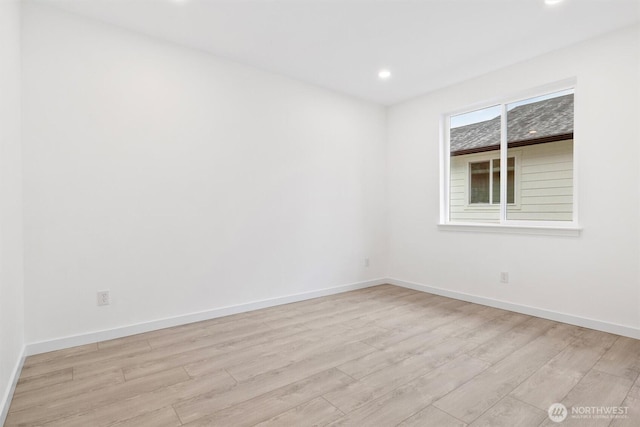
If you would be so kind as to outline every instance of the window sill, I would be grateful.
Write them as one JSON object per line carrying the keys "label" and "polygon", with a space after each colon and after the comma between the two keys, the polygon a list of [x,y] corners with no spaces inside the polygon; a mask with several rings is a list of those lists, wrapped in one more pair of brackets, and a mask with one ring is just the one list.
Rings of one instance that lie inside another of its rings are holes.
{"label": "window sill", "polygon": [[437,228],[442,231],[471,232],[510,234],[543,235],[554,236],[558,236],[579,237],[582,230],[580,227],[571,225],[565,226],[537,226],[533,225],[529,226],[518,225],[494,224],[462,223],[440,223]]}

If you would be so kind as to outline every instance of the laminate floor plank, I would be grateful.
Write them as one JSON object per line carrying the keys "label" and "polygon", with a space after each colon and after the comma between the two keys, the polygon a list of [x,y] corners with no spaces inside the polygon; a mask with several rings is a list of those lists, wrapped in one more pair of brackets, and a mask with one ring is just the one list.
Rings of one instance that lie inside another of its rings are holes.
{"label": "laminate floor plank", "polygon": [[[463,353],[471,350],[509,328],[513,328],[529,317],[524,315],[512,316],[506,314],[499,317],[509,316],[507,322],[500,320],[495,321],[494,325],[479,325],[478,330],[489,331],[485,334],[473,334],[474,339],[462,339],[455,334],[449,333],[457,330],[457,328],[441,327],[431,332],[435,336],[430,340],[425,340],[422,346],[412,353],[409,357],[401,359],[366,376],[362,376],[359,381],[349,385],[343,389],[339,389],[325,397],[342,410],[348,412],[412,380],[429,372],[439,366],[449,362]],[[373,353],[362,358],[353,360],[348,364],[353,364],[362,359],[373,359],[380,358],[385,353]],[[357,375],[347,370],[345,370],[357,379]],[[338,369],[344,369],[346,365],[340,365]],[[467,333],[472,333],[476,330],[466,330]],[[411,335],[412,338],[421,335]],[[437,331],[443,335],[436,335]],[[370,340],[363,341],[369,344]],[[391,349],[396,348],[389,345]]]}
{"label": "laminate floor plank", "polygon": [[549,320],[538,318],[530,318],[519,324],[487,343],[478,347],[469,353],[472,356],[492,363],[496,363],[519,349],[535,339],[549,329],[556,323]]}
{"label": "laminate floor plank", "polygon": [[107,349],[77,354],[59,359],[53,359],[43,363],[31,364],[23,369],[21,373],[21,378],[26,378],[40,375],[68,368],[74,368],[74,374],[78,368],[84,366],[93,366],[102,364],[111,360],[120,360],[128,358],[135,355],[151,352],[151,348],[145,339],[144,341],[138,341],[125,345]]}
{"label": "laminate floor plank", "polygon": [[301,324],[310,329],[328,328],[336,324],[349,324],[353,323],[366,324],[373,322],[375,318],[383,318],[392,317],[394,311],[400,311],[407,312],[413,310],[417,310],[415,302],[415,297],[412,295],[395,299],[391,302],[384,302],[369,306],[361,306],[356,304],[350,309],[337,315],[328,317],[323,312],[323,315],[312,320],[305,321]]}
{"label": "laminate floor plank", "polygon": [[398,427],[464,427],[468,424],[456,419],[431,405],[424,409],[399,424]]}
{"label": "laminate floor plank", "polygon": [[[390,328],[387,333],[364,341],[368,344],[382,350],[395,347],[398,344],[416,335],[432,332],[445,337],[449,337],[454,335],[461,330],[457,325],[457,321],[465,315],[455,311],[439,310],[433,308],[424,309],[431,314],[426,317],[422,314],[422,318],[417,321],[407,322],[400,327],[389,325],[385,326]],[[376,325],[380,326],[380,322],[375,322]]]}
{"label": "laminate floor plank", "polygon": [[5,424],[9,426],[16,425],[37,425],[44,424],[50,420],[54,421],[90,411],[95,408],[103,406],[170,385],[189,380],[190,378],[182,367],[135,380],[101,388],[80,394],[73,395],[63,399],[50,400],[38,406],[32,406],[20,411],[10,411]]}
{"label": "laminate floor plank", "polygon": [[615,336],[600,331],[587,330],[566,348],[511,392],[511,395],[540,409],[547,410],[551,404],[561,401],[567,394],[588,372],[616,340]]}
{"label": "laminate floor plank", "polygon": [[219,324],[204,328],[200,328],[178,334],[173,334],[155,338],[148,339],[149,344],[152,348],[156,349],[169,346],[174,346],[183,342],[187,342],[207,339],[211,342],[221,342],[233,337],[250,335],[259,332],[266,332],[273,328],[261,322],[255,322],[251,320],[239,320],[241,321]]}
{"label": "laminate floor plank", "polygon": [[436,369],[349,413],[344,417],[329,425],[332,426],[387,426],[396,425],[427,407],[434,401],[462,385],[489,367],[489,363],[463,355],[458,358]]}
{"label": "laminate floor plank", "polygon": [[[277,342],[282,338],[283,343],[280,347],[293,345],[298,342],[301,347],[310,340],[304,341],[304,334],[306,330],[292,327],[260,333],[248,339],[246,343],[250,343],[252,338],[256,339],[255,343],[249,347],[243,347],[244,351],[226,351],[225,346],[218,343],[201,347],[197,346],[193,348],[189,346],[185,347],[178,346],[172,347],[170,353],[155,357],[150,356],[129,361],[128,365],[122,367],[127,380],[136,378],[174,367],[190,365],[205,360],[210,361],[214,358],[217,362],[214,370],[239,364],[256,358],[265,357],[267,352],[261,345],[267,340]],[[177,351],[185,348],[189,350],[181,352]],[[291,332],[293,332],[296,338],[292,338]]]}
{"label": "laminate floor plank", "polygon": [[406,329],[418,324],[427,323],[426,327],[435,327],[453,320],[461,318],[464,314],[454,309],[464,306],[465,302],[453,300],[448,300],[437,303],[431,306],[427,305],[423,312],[417,311],[410,311],[393,316],[380,318],[376,323],[380,326],[390,329]]}
{"label": "laminate floor plank", "polygon": [[423,353],[415,355],[405,359],[394,365],[381,369],[350,384],[325,395],[324,397],[338,408],[347,413],[388,393],[407,383],[432,371],[438,367],[448,363],[463,353],[468,347],[468,343],[458,339],[452,338],[444,341]]}
{"label": "laminate floor plank", "polygon": [[93,343],[60,350],[42,353],[35,355],[28,356],[24,363],[23,369],[39,364],[45,364],[53,360],[59,361],[69,357],[96,352],[98,351],[98,343]]}
{"label": "laminate floor plank", "polygon": [[532,427],[537,426],[548,417],[547,412],[509,396],[506,396],[472,423],[469,427],[511,427],[515,426],[522,427]]}
{"label": "laminate floor plank", "polygon": [[287,337],[272,343],[268,346],[255,346],[240,352],[229,352],[205,359],[200,358],[195,362],[186,364],[185,369],[192,376],[197,376],[221,368],[227,369],[240,380],[245,380],[266,371],[276,369],[287,365],[317,351],[324,350],[333,346],[343,345],[382,333],[387,331],[376,327],[371,328],[351,329],[346,328],[328,336],[326,331],[304,331],[292,337]]}
{"label": "laminate floor plank", "polygon": [[[347,330],[340,334],[333,336],[286,351],[273,354],[281,360],[276,360],[275,363],[269,363],[264,359],[257,359],[227,368],[231,375],[239,381],[244,381],[268,371],[281,368],[295,362],[307,359],[331,349],[344,346],[350,343],[362,340],[383,332],[387,330],[375,327],[366,327],[364,328]],[[372,351],[366,354],[371,354],[374,349],[370,348]]]}
{"label": "laminate floor plank", "polygon": [[354,359],[337,367],[342,371],[354,378],[359,379],[388,366],[392,366],[405,359],[413,355],[422,353],[445,339],[443,336],[430,332],[423,333],[414,335],[398,343],[390,348],[373,352],[356,359]]}
{"label": "laminate floor plank", "polygon": [[[450,336],[479,344],[484,343],[497,336],[510,330],[516,326],[522,324],[531,317],[517,313],[507,313],[487,320],[476,327],[467,327],[461,328],[453,332]],[[456,322],[456,328],[458,325]]]}
{"label": "laminate floor plank", "polygon": [[293,327],[273,330],[255,332],[247,335],[242,331],[237,337],[227,334],[223,336],[208,336],[170,346],[163,347],[146,353],[134,355],[127,358],[111,359],[101,364],[85,365],[76,368],[74,373],[77,378],[92,376],[105,370],[122,369],[127,371],[129,379],[149,373],[165,369],[168,365],[177,366],[173,359],[181,359],[187,364],[217,356],[233,357],[229,353],[270,342],[279,342],[279,339],[286,339],[299,333],[307,332],[303,327]]}
{"label": "laminate floor plank", "polygon": [[613,375],[624,377],[634,381],[640,376],[640,340],[624,337],[619,337],[613,345],[598,362],[594,368],[600,371],[609,373]]}
{"label": "laminate floor plank", "polygon": [[625,413],[617,416],[611,421],[610,427],[637,427],[640,419],[640,398],[632,397],[630,393],[620,406],[625,409],[624,410]]}
{"label": "laminate floor plank", "polygon": [[169,406],[164,408],[146,413],[142,415],[126,420],[117,422],[110,425],[110,427],[178,427],[183,425],[172,407]]}
{"label": "laminate floor plank", "polygon": [[[113,358],[100,363],[90,364],[84,364],[74,367],[74,378],[80,379],[89,378],[107,371],[119,369],[123,371],[133,371],[140,366],[152,366],[155,368],[149,368],[144,374],[159,372],[168,367],[175,367],[179,365],[172,364],[174,358],[179,357],[185,354],[196,354],[202,359],[216,355],[224,354],[216,344],[208,345],[204,342],[198,342],[197,344],[191,343],[180,346],[168,347],[131,355],[130,357],[122,358]],[[129,373],[127,381],[144,375],[137,375]]]}
{"label": "laminate floor plank", "polygon": [[[290,364],[280,369],[269,371],[238,384],[232,389],[222,394],[218,393],[208,393],[178,404],[174,405],[176,411],[183,422],[189,422],[235,405],[273,390],[304,379],[312,375],[331,369],[344,362],[375,350],[371,347],[359,342],[354,342],[329,351],[325,353],[319,353],[308,359]],[[339,374],[346,376],[343,372]]]}
{"label": "laminate floor plank", "polygon": [[51,372],[37,376],[28,377],[20,379],[17,384],[14,393],[16,395],[27,392],[66,382],[73,380],[73,368],[69,367],[56,371]]}
{"label": "laminate floor plank", "polygon": [[[28,357],[18,380],[4,427],[26,426],[71,427],[284,426],[412,427],[557,425],[546,416],[550,403],[562,402],[570,411],[563,425],[640,426],[640,341],[391,285],[382,285],[216,318]],[[628,408],[628,413],[619,417],[571,418],[571,410],[582,406]]]}
{"label": "laminate floor plank", "polygon": [[118,369],[110,371],[104,372],[95,376],[63,383],[48,386],[17,395],[14,395],[11,405],[11,411],[20,411],[32,407],[42,406],[49,403],[72,398],[78,395],[82,395],[96,391],[106,387],[124,383],[125,381],[124,376],[121,370]]}
{"label": "laminate floor plank", "polygon": [[255,427],[273,427],[280,426],[284,427],[297,426],[319,426],[328,424],[336,420],[344,415],[341,411],[321,397],[312,400],[260,423]]}
{"label": "laminate floor plank", "polygon": [[333,314],[329,318],[326,314],[326,310],[319,310],[307,315],[300,316],[290,319],[284,319],[278,322],[271,322],[270,327],[281,327],[297,325],[301,325],[318,328],[328,326],[334,323],[338,323],[357,318],[365,314],[375,312],[383,312],[389,309],[389,304],[394,304],[397,299],[402,300],[403,296],[387,301],[381,301],[373,299],[348,305],[344,307],[334,306],[331,310]]}
{"label": "laminate floor plank", "polygon": [[222,393],[236,385],[236,381],[225,371],[221,370],[212,374],[194,379],[190,379],[159,387],[97,406],[89,410],[45,424],[48,427],[105,427],[121,421],[133,422],[133,419],[144,420],[150,412],[154,412],[166,407],[172,406],[176,402],[184,401],[199,395],[213,392]]}
{"label": "laminate floor plank", "polygon": [[629,393],[629,396],[633,398],[638,399],[640,400],[640,377],[639,377]]}
{"label": "laminate floor plank", "polygon": [[[579,413],[574,416],[572,409],[574,407],[591,408],[589,407],[602,408],[621,406],[633,384],[631,380],[600,371],[593,368],[581,380],[569,393],[561,402],[568,410],[569,414],[566,419],[562,422],[562,425],[571,427],[576,426],[584,427],[599,426],[607,426],[613,421],[608,417],[591,416],[591,414]],[[558,424],[548,418],[540,425],[548,427]],[[637,427],[639,419],[635,419],[635,424]]]}
{"label": "laminate floor plank", "polygon": [[499,401],[537,370],[564,349],[582,331],[574,326],[562,324],[556,324],[542,335],[497,363],[477,377],[453,391],[443,398],[433,403],[436,407],[467,423],[471,423],[488,409]]}
{"label": "laminate floor plank", "polygon": [[292,330],[297,332],[290,335],[286,335],[282,337],[271,337],[268,343],[258,343],[254,345],[232,350],[211,357],[201,358],[196,361],[184,365],[188,373],[192,376],[197,376],[209,373],[220,368],[230,367],[243,364],[244,360],[248,360],[250,364],[258,360],[268,363],[273,358],[282,359],[282,355],[297,348],[316,342],[321,341],[326,335],[326,331],[311,331],[298,327],[285,328],[282,331]]}
{"label": "laminate floor plank", "polygon": [[194,427],[199,426],[216,426],[225,427],[232,426],[236,427],[251,426],[288,411],[293,408],[320,396],[324,393],[354,380],[334,368],[311,376],[241,403],[216,413],[194,421],[185,423],[186,426]]}

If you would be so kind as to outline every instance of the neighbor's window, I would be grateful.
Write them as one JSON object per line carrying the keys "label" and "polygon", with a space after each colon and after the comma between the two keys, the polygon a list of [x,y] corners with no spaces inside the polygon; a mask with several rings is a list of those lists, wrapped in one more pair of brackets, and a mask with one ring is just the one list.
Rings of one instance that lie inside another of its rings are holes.
{"label": "neighbor's window", "polygon": [[[500,158],[485,161],[469,163],[469,175],[470,179],[469,186],[469,204],[500,204]],[[514,182],[515,158],[511,156],[508,160],[507,191],[507,203],[514,203]]]}
{"label": "neighbor's window", "polygon": [[[443,200],[446,223],[489,223],[521,225],[534,225],[575,223],[573,161],[573,137],[574,89],[571,88],[489,106],[481,109],[445,116],[446,153],[445,170],[446,194]],[[500,168],[504,161],[507,168]]]}

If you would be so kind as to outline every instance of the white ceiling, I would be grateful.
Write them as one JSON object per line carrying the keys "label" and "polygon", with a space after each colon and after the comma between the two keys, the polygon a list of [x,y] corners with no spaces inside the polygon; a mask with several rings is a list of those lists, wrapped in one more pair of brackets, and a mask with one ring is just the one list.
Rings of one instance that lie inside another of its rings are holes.
{"label": "white ceiling", "polygon": [[[640,0],[566,0],[560,5],[548,6],[541,0],[287,0],[34,0],[142,33],[210,52],[219,56],[379,103],[389,105],[492,70],[635,23],[640,22]],[[392,71],[392,79],[380,82],[376,73],[384,66]]]}

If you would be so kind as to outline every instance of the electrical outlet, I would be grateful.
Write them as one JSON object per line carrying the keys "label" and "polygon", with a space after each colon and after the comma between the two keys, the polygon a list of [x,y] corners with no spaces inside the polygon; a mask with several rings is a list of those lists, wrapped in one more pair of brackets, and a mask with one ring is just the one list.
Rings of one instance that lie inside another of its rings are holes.
{"label": "electrical outlet", "polygon": [[370,260],[367,256],[365,259],[364,257],[364,267],[369,267],[370,265]]}
{"label": "electrical outlet", "polygon": [[97,305],[100,306],[110,305],[110,295],[109,290],[104,290],[106,291],[98,291],[97,294]]}
{"label": "electrical outlet", "polygon": [[507,272],[501,272],[500,275],[500,282],[505,284],[509,283],[509,273]]}

